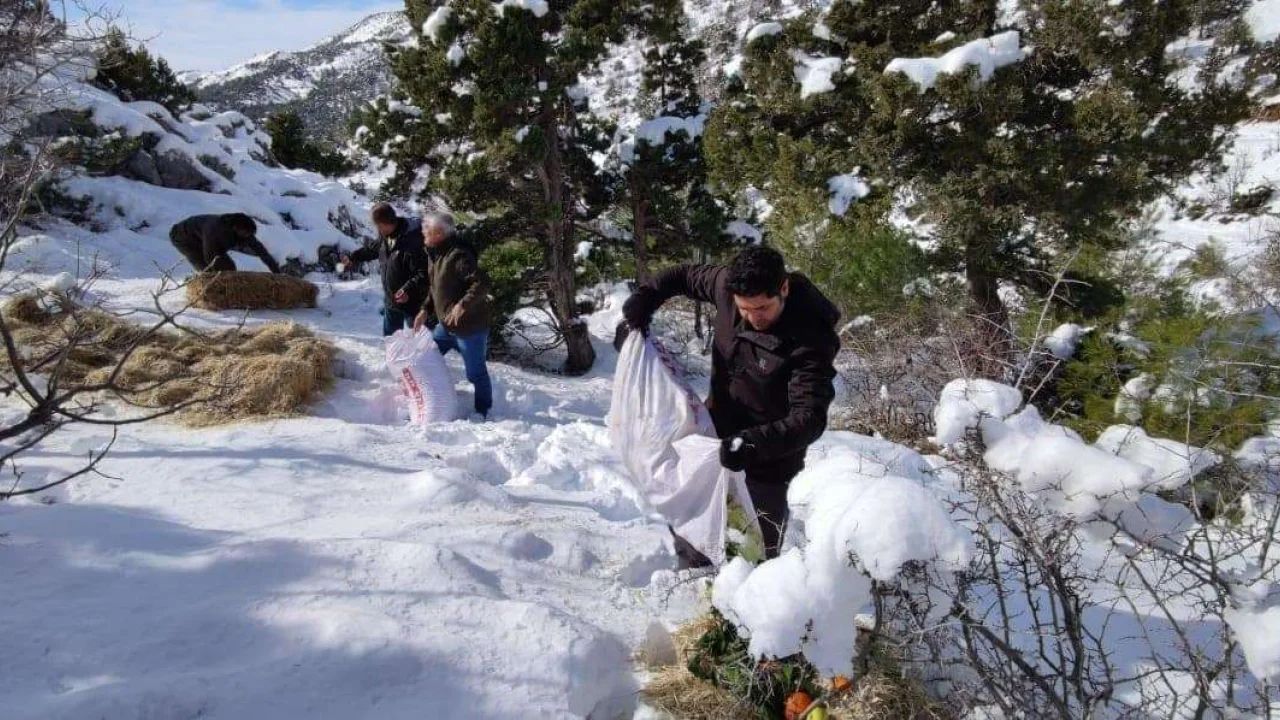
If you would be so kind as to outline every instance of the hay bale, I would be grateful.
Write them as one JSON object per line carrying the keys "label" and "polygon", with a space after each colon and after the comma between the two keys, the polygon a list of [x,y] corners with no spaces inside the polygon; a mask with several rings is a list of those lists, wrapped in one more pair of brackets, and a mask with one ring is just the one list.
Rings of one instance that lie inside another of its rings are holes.
{"label": "hay bale", "polygon": [[235,271],[214,273],[197,273],[187,285],[188,300],[195,307],[212,310],[239,309],[243,310],[311,308],[316,306],[318,288],[310,282],[286,275],[254,272]]}

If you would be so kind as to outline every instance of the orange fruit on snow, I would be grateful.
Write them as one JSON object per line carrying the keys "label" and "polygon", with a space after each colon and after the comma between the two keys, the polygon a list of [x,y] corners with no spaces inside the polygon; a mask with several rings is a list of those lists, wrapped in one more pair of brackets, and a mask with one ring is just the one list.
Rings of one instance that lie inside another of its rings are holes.
{"label": "orange fruit on snow", "polygon": [[846,690],[851,687],[851,680],[846,676],[842,675],[838,675],[832,678],[831,684],[833,691],[838,693]]}
{"label": "orange fruit on snow", "polygon": [[789,696],[786,701],[785,708],[785,720],[797,720],[812,703],[812,698],[806,693],[802,691],[798,691]]}

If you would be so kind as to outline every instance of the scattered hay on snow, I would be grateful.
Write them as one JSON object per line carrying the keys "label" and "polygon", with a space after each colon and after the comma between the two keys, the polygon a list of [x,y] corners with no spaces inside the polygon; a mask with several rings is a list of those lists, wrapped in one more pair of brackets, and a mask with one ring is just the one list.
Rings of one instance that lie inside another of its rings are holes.
{"label": "scattered hay on snow", "polygon": [[698,640],[714,626],[715,621],[709,614],[680,627],[672,636],[676,649],[677,663],[673,665],[652,669],[648,681],[640,694],[647,705],[681,720],[748,720],[755,717],[749,706],[736,698],[726,690],[694,676],[686,667]]}
{"label": "scattered hay on snow", "polygon": [[829,715],[835,719],[880,720],[951,720],[954,716],[928,697],[920,683],[889,674],[874,667],[869,673],[857,679],[849,691],[835,696],[829,705]]}
{"label": "scattered hay on snow", "polygon": [[243,309],[286,309],[315,307],[319,289],[308,281],[286,275],[255,272],[233,271],[234,272],[199,273],[192,277],[187,286],[188,301],[195,307],[210,310]]}
{"label": "scattered hay on snow", "polygon": [[2,312],[25,364],[33,373],[49,373],[65,351],[59,376],[65,387],[113,384],[121,390],[118,399],[142,409],[160,409],[183,406],[174,418],[190,426],[206,426],[239,421],[298,415],[332,385],[335,346],[296,323],[277,323],[256,328],[222,331],[207,336],[169,331],[149,333],[146,328],[94,309],[45,308],[37,297],[26,295],[9,300]]}

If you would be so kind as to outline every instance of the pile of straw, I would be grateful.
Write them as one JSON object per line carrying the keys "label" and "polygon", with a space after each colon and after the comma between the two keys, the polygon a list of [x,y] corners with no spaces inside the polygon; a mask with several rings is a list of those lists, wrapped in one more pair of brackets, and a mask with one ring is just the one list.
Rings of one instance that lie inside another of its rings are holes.
{"label": "pile of straw", "polygon": [[[754,720],[757,716],[752,707],[732,695],[729,691],[694,676],[687,668],[688,659],[693,655],[696,644],[716,623],[711,615],[706,615],[682,627],[672,635],[677,659],[675,664],[650,669],[649,681],[640,693],[646,704],[679,720]],[[867,674],[858,678],[847,691],[833,694],[826,699],[828,716],[834,720],[954,720],[955,715],[929,697],[921,683],[873,666]]]}
{"label": "pile of straw", "polygon": [[187,284],[187,299],[194,307],[211,310],[239,309],[243,310],[311,308],[316,306],[318,288],[308,281],[286,275],[255,272],[233,271],[232,272],[198,273]]}
{"label": "pile of straw", "polygon": [[672,636],[676,651],[677,664],[651,669],[648,681],[640,694],[647,705],[681,720],[752,720],[755,716],[750,707],[722,688],[694,676],[687,668],[688,659],[693,655],[697,641],[712,628],[715,621],[709,614],[680,627]]}
{"label": "pile of straw", "polygon": [[27,369],[36,374],[56,374],[64,388],[114,385],[120,391],[115,399],[136,407],[152,410],[180,407],[174,418],[188,426],[207,426],[239,421],[298,416],[333,384],[334,345],[295,323],[276,323],[255,328],[220,331],[204,335],[166,330],[154,332],[101,311],[67,306],[47,308],[34,296],[26,295],[9,300],[2,312]]}

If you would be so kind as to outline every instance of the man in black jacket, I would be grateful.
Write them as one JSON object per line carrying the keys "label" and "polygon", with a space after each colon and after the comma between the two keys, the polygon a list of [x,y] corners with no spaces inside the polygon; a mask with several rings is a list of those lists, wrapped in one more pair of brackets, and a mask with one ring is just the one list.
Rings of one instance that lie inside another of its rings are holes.
{"label": "man in black jacket", "polygon": [[256,222],[243,212],[218,215],[199,215],[190,217],[176,224],[171,228],[170,237],[172,244],[192,265],[198,272],[236,271],[236,266],[228,254],[233,251],[256,256],[265,264],[272,273],[281,273],[280,266],[256,237]]}
{"label": "man in black jacket", "polygon": [[412,327],[414,319],[427,297],[428,285],[426,272],[427,263],[421,226],[419,220],[399,217],[389,204],[382,203],[373,208],[372,219],[381,237],[376,248],[365,247],[342,259],[344,265],[367,262],[376,258],[380,262],[382,284],[384,289],[383,336],[389,336],[403,328]]}
{"label": "man in black jacket", "polygon": [[[624,305],[625,322],[633,329],[647,332],[653,315],[667,299],[679,295],[717,305],[710,397],[706,403],[722,443],[721,462],[728,470],[745,471],[746,483],[760,521],[767,557],[777,557],[788,513],[786,494],[791,481],[803,468],[808,446],[818,439],[826,428],[828,408],[834,397],[835,358],[840,345],[835,329],[840,313],[807,278],[797,273],[787,274],[782,256],[768,247],[745,248],[729,266],[687,265],[668,269],[637,290]],[[707,561],[681,540],[677,544],[684,564],[701,565]]]}

